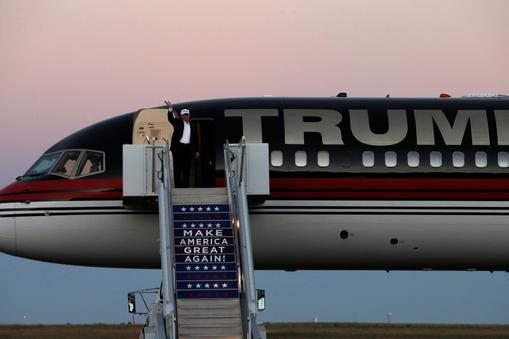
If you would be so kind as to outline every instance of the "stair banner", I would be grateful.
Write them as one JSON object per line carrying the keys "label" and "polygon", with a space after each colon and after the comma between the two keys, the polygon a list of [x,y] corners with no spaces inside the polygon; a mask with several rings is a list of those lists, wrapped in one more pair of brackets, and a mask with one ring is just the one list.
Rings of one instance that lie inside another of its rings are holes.
{"label": "stair banner", "polygon": [[203,204],[181,205],[175,204],[173,210],[176,268],[176,288],[177,298],[239,298],[239,282],[232,225],[229,204]]}

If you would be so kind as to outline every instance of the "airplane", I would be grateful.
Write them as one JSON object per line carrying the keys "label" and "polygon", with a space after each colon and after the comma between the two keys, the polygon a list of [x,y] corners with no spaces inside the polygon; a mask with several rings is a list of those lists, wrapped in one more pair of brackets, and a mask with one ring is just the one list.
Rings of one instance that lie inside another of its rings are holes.
{"label": "airplane", "polygon": [[[354,98],[340,95],[336,97],[307,98],[271,97],[218,99],[183,102],[174,105],[174,110],[189,109],[199,135],[199,159],[192,164],[192,185],[198,187],[224,187],[223,143],[238,141],[244,135],[249,143],[268,143],[270,159],[270,195],[250,203],[250,214],[255,268],[288,270],[317,269],[408,270],[509,270],[509,97],[502,95],[472,95],[455,98],[445,95],[435,98]],[[11,255],[42,261],[85,266],[140,268],[160,268],[157,209],[127,208],[122,201],[122,144],[145,144],[147,139],[171,140],[172,129],[165,105],[117,116],[82,129],[56,143],[45,152],[26,173],[0,191],[0,251]]]}

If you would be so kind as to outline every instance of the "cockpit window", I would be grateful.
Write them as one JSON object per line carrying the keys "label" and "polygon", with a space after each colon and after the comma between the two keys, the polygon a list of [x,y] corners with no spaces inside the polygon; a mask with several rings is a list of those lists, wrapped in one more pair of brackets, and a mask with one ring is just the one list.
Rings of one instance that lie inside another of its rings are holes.
{"label": "cockpit window", "polygon": [[71,177],[73,173],[73,170],[80,156],[81,152],[79,151],[66,151],[62,156],[54,168],[50,173],[64,176]]}
{"label": "cockpit window", "polygon": [[26,172],[25,176],[35,176],[42,175],[48,173],[60,156],[62,152],[57,152],[53,153],[44,155]]}
{"label": "cockpit window", "polygon": [[80,163],[76,172],[76,177],[79,177],[91,175],[105,171],[104,170],[104,153],[95,151],[86,151],[80,161]]}
{"label": "cockpit window", "polygon": [[100,151],[73,149],[43,155],[30,169],[23,177],[30,177],[49,174],[70,178],[78,178],[98,174],[105,171],[105,153]]}

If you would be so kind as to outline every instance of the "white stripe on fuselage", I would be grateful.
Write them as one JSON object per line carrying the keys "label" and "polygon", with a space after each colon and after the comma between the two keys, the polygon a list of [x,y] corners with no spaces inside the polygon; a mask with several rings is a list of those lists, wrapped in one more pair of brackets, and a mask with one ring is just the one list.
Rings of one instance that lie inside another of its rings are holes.
{"label": "white stripe on fuselage", "polygon": [[[285,269],[471,269],[496,270],[509,269],[509,218],[509,202],[501,201],[382,201],[268,200],[263,205],[251,209],[252,235],[256,268]],[[120,201],[55,201],[0,204],[0,217],[16,215],[16,255],[39,260],[81,265],[123,267],[155,267],[159,266],[158,217],[156,211],[126,210]],[[349,233],[345,240],[339,236],[343,230]],[[398,244],[392,244],[391,239],[398,239]]]}

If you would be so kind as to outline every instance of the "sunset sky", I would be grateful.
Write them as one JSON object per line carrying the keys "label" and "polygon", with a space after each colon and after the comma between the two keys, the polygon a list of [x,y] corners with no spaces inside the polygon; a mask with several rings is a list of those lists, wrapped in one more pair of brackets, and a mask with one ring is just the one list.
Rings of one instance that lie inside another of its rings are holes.
{"label": "sunset sky", "polygon": [[[0,187],[8,184],[21,174],[50,146],[67,135],[94,122],[119,114],[162,104],[164,100],[181,101],[221,97],[256,96],[333,96],[343,91],[355,97],[376,96],[435,97],[444,92],[457,96],[469,93],[509,93],[509,0],[390,0],[386,1],[298,0],[233,1],[163,0],[142,1],[124,0],[0,0],[0,115],[3,121],[0,136]],[[509,277],[508,273],[364,272],[293,272],[256,272],[260,286],[268,290],[268,310],[262,315],[265,321],[310,321],[315,316],[328,321],[357,321],[384,322],[386,313],[392,311],[396,322],[509,323]],[[127,322],[126,291],[159,285],[159,271],[98,269],[39,263],[0,254],[0,323],[21,323],[25,314],[34,323],[99,322]]]}

